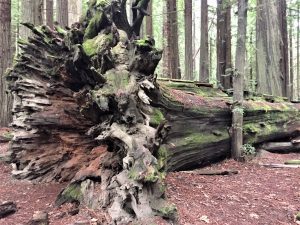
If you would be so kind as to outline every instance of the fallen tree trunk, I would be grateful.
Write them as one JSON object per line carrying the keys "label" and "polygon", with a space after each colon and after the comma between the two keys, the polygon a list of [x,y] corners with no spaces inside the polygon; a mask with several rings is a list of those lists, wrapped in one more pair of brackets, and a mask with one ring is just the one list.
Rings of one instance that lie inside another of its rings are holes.
{"label": "fallen tree trunk", "polygon": [[[70,181],[69,185],[58,195],[57,206],[66,202],[80,202],[92,207],[101,207],[108,211],[114,224],[122,224],[158,215],[167,218],[173,219],[176,208],[165,200],[163,179],[167,171],[191,169],[225,158],[230,154],[231,99],[221,91],[191,83],[180,83],[165,81],[157,82],[154,72],[163,52],[155,48],[153,39],[136,40],[134,32],[138,27],[130,27],[125,20],[123,5],[124,1],[103,2],[91,1],[87,15],[83,22],[75,25],[68,32],[58,27],[53,30],[46,26],[34,27],[30,24],[24,24],[36,34],[27,41],[19,41],[22,51],[8,77],[10,89],[14,97],[13,120],[14,137],[11,142],[10,161],[14,166],[13,175],[17,178],[48,182],[53,181]],[[299,105],[287,103],[274,103],[249,101],[245,104],[244,132],[245,142],[255,144],[299,135]],[[139,12],[134,26],[139,23],[147,7],[147,0],[143,0],[133,9]]]}
{"label": "fallen tree trunk", "polygon": [[300,137],[297,137],[291,140],[292,144],[300,144]]}
{"label": "fallen tree trunk", "polygon": [[266,142],[268,143],[264,143],[261,147],[262,149],[275,153],[287,153],[296,152],[300,152],[300,144],[294,144],[291,142]]}

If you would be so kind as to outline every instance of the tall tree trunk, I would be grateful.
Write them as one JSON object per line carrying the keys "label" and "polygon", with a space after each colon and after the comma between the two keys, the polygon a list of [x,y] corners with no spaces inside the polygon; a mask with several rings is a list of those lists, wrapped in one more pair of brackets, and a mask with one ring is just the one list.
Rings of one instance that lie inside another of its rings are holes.
{"label": "tall tree trunk", "polygon": [[68,3],[68,23],[70,26],[75,23],[79,21],[82,15],[82,1],[74,0],[69,0]]}
{"label": "tall tree trunk", "polygon": [[132,8],[133,4],[133,0],[128,0],[126,3],[127,17],[129,24],[132,25],[133,21],[133,13]]}
{"label": "tall tree trunk", "polygon": [[53,0],[46,0],[45,6],[46,10],[46,25],[47,25],[52,28],[53,28],[54,11],[53,9],[54,5],[53,4]]}
{"label": "tall tree trunk", "polygon": [[149,2],[147,11],[150,15],[151,16],[147,16],[146,19],[146,35],[151,36],[149,37],[153,37],[153,28],[152,13],[153,13],[152,6],[153,2],[154,1],[150,0],[150,2]]}
{"label": "tall tree trunk", "polygon": [[297,92],[296,91],[297,95],[296,98],[297,96],[298,102],[300,99],[300,62],[299,58],[300,60],[300,54],[299,56],[300,52],[300,3],[298,3],[297,8],[297,82],[296,80],[297,84],[297,90],[296,88]]}
{"label": "tall tree trunk", "polygon": [[294,74],[293,53],[293,29],[294,23],[293,25],[292,11],[293,10],[289,9],[290,18],[289,29],[289,55],[290,61],[289,59],[290,66],[289,64],[290,72],[290,80],[291,88],[290,86],[291,96],[291,100],[294,100],[294,82],[295,82],[294,78]]}
{"label": "tall tree trunk", "polygon": [[[21,9],[21,22],[25,23],[27,22],[31,23],[35,25],[41,25],[43,22],[43,0],[22,0]],[[25,26],[21,26],[20,29],[20,37],[24,39],[25,39],[31,35],[32,34],[30,30],[26,27]]]}
{"label": "tall tree trunk", "polygon": [[283,81],[283,76],[280,65],[281,55],[280,44],[282,40],[281,35],[279,24],[278,17],[277,3],[272,0],[258,0],[257,3],[256,40],[256,58],[257,86],[257,91],[260,93],[279,96],[283,96],[283,87],[285,84]]}
{"label": "tall tree trunk", "polygon": [[190,80],[194,79],[193,78],[193,28],[192,30],[193,25],[193,21],[192,17],[193,11],[193,2],[190,0],[185,0],[184,3],[184,10],[185,30],[185,79]]}
{"label": "tall tree trunk", "polygon": [[192,44],[192,50],[193,48],[192,52],[193,60],[192,58],[193,62],[193,79],[195,79],[194,72],[195,74],[196,68],[196,62],[197,62],[196,58],[197,58],[195,54],[196,54],[196,18],[195,5],[195,1],[191,1],[193,2],[193,11],[192,9],[193,13],[192,14],[193,20],[192,33],[193,31]]}
{"label": "tall tree trunk", "polygon": [[231,50],[231,5],[230,1],[226,0],[218,0],[217,3],[217,78],[223,88],[226,89],[232,88],[232,80],[231,73],[227,72],[232,69]]}
{"label": "tall tree trunk", "polygon": [[68,0],[57,0],[56,5],[56,14],[57,22],[61,25],[59,26],[65,27],[69,25],[68,23],[69,19],[67,18],[69,18]]}
{"label": "tall tree trunk", "polygon": [[286,13],[287,7],[286,0],[278,0],[277,4],[278,16],[279,25],[282,39],[280,43],[281,56],[280,61],[280,66],[283,82],[282,90],[283,96],[287,96],[290,100],[291,95],[290,94],[290,82],[289,73],[288,52],[288,39],[287,20]]}
{"label": "tall tree trunk", "polygon": [[170,77],[171,71],[168,69],[170,68],[169,63],[170,62],[169,57],[170,53],[169,52],[168,42],[168,38],[170,30],[169,26],[168,19],[167,1],[164,1],[163,10],[163,25],[162,29],[163,37],[163,50],[164,48],[163,55],[163,72],[162,76],[165,77]]}
{"label": "tall tree trunk", "polygon": [[7,89],[7,85],[5,75],[6,70],[11,64],[11,0],[0,0],[0,57],[0,103],[1,107],[0,112],[0,126],[7,126],[10,121],[11,107],[10,98],[8,94],[6,93]]}
{"label": "tall tree trunk", "polygon": [[202,82],[209,82],[209,71],[208,66],[209,68],[208,55],[208,9],[207,0],[202,0],[201,3],[201,34],[200,53],[200,67],[199,80]]}
{"label": "tall tree trunk", "polygon": [[242,157],[243,133],[243,100],[244,84],[243,82],[246,75],[246,69],[245,71],[246,63],[246,44],[247,22],[247,14],[248,0],[238,0],[238,32],[236,54],[235,67],[235,71],[233,77],[233,92],[234,90],[233,98],[232,123],[232,157],[237,160],[240,160]]}
{"label": "tall tree trunk", "polygon": [[212,37],[210,37],[210,41],[209,52],[209,73],[211,77],[213,69],[213,58],[212,60],[213,52],[213,47],[214,41]]}
{"label": "tall tree trunk", "polygon": [[178,36],[178,31],[177,10],[177,5],[176,0],[167,0],[167,6],[166,4],[167,14],[166,23],[168,24],[166,25],[167,31],[167,47],[166,45],[167,50],[168,70],[170,73],[171,78],[176,79],[180,79],[181,77],[180,72],[179,57]]}
{"label": "tall tree trunk", "polygon": [[[253,72],[254,64],[254,57],[252,51],[249,58],[249,81],[251,82],[248,82],[249,87],[249,91],[250,89],[253,93],[256,89],[255,84],[255,80],[257,78],[255,77]],[[250,34],[250,46],[253,46],[253,29],[251,29]]]}

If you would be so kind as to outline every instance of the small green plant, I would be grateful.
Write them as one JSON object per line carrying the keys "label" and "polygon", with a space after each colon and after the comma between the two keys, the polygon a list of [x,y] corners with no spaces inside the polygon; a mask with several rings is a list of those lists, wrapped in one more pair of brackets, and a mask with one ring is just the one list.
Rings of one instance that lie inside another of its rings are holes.
{"label": "small green plant", "polygon": [[243,156],[254,156],[256,154],[256,150],[255,147],[254,147],[250,144],[244,144],[242,147]]}

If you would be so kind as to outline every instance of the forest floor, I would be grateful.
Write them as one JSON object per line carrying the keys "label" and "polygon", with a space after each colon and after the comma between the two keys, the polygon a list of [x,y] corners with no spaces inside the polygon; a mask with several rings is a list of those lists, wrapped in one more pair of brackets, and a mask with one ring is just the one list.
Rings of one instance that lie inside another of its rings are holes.
{"label": "forest floor", "polygon": [[[227,160],[204,169],[211,170],[238,170],[238,174],[223,176],[211,176],[197,175],[196,172],[182,172],[170,173],[167,177],[167,195],[170,200],[177,205],[179,213],[179,225],[199,225],[203,224],[224,225],[265,225],[296,224],[294,215],[300,211],[300,168],[265,168],[258,163],[282,163],[289,159],[300,159],[300,154],[291,154],[281,155],[264,152],[261,156],[252,161],[245,163],[239,163],[231,160]],[[96,218],[100,221],[105,221],[105,214],[84,208],[76,215],[71,216],[73,205],[66,205],[61,208],[55,208],[54,202],[57,195],[66,184],[33,184],[27,181],[21,181],[13,179],[10,174],[11,170],[11,166],[0,161],[0,202],[7,201],[13,201],[17,203],[18,211],[12,215],[0,220],[0,225],[16,225],[24,224],[31,219],[34,211],[45,211],[49,213],[50,225],[63,225],[84,224],[84,222],[89,222],[91,218]],[[8,144],[0,144],[0,154],[7,151]]]}

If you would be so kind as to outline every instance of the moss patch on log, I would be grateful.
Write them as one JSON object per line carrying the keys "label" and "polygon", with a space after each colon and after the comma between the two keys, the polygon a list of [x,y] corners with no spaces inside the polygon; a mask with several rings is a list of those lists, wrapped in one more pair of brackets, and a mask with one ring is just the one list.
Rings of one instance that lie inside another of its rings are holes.
{"label": "moss patch on log", "polygon": [[97,11],[93,17],[89,22],[89,23],[85,31],[84,36],[84,40],[91,39],[97,36],[100,30],[101,31],[103,29],[108,22],[105,16],[102,12]]}
{"label": "moss patch on log", "polygon": [[160,79],[159,83],[163,86],[167,88],[169,88],[183,91],[190,92],[203,97],[228,97],[228,95],[220,90],[215,88],[205,87],[198,87],[196,84],[192,83],[175,82],[169,81],[161,81]]}
{"label": "moss patch on log", "polygon": [[159,124],[165,120],[164,114],[162,112],[159,108],[154,108],[152,114],[150,116],[150,125],[155,126],[155,127],[159,125]]}
{"label": "moss patch on log", "polygon": [[176,145],[179,146],[188,146],[192,147],[195,146],[199,146],[207,144],[214,143],[224,140],[228,139],[229,137],[228,131],[226,130],[218,130],[218,134],[214,133],[216,132],[203,133],[205,132],[197,133],[190,133],[185,136],[177,141]]}
{"label": "moss patch on log", "polygon": [[79,183],[72,183],[60,193],[56,201],[56,205],[60,206],[61,205],[68,202],[79,202],[82,200],[83,196],[81,189],[81,184]]}
{"label": "moss patch on log", "polygon": [[91,57],[95,55],[100,51],[106,49],[106,47],[110,46],[113,41],[113,36],[110,32],[109,34],[102,34],[97,36],[92,39],[89,39],[84,42],[83,45],[84,52],[89,56]]}

